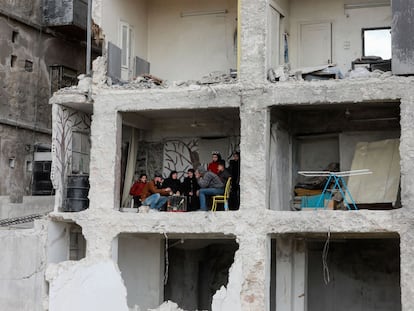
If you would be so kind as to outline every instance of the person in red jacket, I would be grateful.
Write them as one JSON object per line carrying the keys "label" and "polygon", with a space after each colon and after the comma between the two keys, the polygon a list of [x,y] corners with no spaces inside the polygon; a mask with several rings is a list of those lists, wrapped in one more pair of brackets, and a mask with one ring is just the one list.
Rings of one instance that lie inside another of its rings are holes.
{"label": "person in red jacket", "polygon": [[141,198],[142,192],[147,182],[147,175],[145,174],[141,174],[139,177],[139,178],[132,186],[129,193],[134,199],[134,207],[139,207],[141,204]]}
{"label": "person in red jacket", "polygon": [[216,151],[213,151],[212,154],[212,162],[209,163],[207,169],[207,170],[212,172],[217,175],[218,173],[218,165],[220,160],[221,162],[222,158],[220,152]]}

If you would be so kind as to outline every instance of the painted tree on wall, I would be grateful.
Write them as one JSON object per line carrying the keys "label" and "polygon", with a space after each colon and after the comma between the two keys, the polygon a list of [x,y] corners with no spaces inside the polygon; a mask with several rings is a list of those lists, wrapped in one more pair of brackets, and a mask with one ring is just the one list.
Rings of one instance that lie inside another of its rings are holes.
{"label": "painted tree on wall", "polygon": [[62,206],[66,180],[67,176],[70,172],[72,157],[72,145],[73,131],[90,132],[91,118],[88,114],[58,105],[54,105],[52,112],[53,123],[52,146],[52,161],[51,178],[53,186],[56,190],[56,194],[59,206]]}
{"label": "painted tree on wall", "polygon": [[163,174],[168,177],[171,171],[177,171],[179,179],[183,178],[188,169],[193,168],[197,168],[200,164],[200,160],[198,150],[198,139],[173,139],[165,141],[164,146],[164,163]]}

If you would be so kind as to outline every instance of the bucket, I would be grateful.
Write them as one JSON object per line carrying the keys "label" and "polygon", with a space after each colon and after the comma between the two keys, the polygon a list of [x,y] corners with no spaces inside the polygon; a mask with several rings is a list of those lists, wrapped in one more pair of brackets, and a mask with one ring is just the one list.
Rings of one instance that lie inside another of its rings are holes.
{"label": "bucket", "polygon": [[78,212],[87,209],[89,206],[88,192],[89,192],[89,175],[69,175],[68,177],[66,198],[65,203],[63,210],[65,212]]}

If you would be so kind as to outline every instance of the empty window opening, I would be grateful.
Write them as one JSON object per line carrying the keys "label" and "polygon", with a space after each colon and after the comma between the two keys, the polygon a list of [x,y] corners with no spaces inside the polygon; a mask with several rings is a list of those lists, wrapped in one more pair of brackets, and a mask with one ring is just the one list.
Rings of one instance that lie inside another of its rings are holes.
{"label": "empty window opening", "polygon": [[82,229],[78,224],[72,223],[52,222],[54,221],[48,223],[48,238],[49,244],[47,249],[48,253],[48,263],[57,263],[69,260],[80,260],[86,256],[86,240],[82,233]]}
{"label": "empty window opening", "polygon": [[12,68],[16,67],[17,63],[17,56],[15,55],[11,55],[11,61],[10,65]]}
{"label": "empty window opening", "polygon": [[325,236],[285,236],[272,240],[270,291],[270,311],[295,310],[324,311],[333,310],[340,311],[362,309],[360,310],[401,311],[400,267],[400,260],[399,237],[395,235],[382,235],[375,237],[361,238],[361,236],[337,237],[333,234],[328,242],[326,234]]}
{"label": "empty window opening", "polygon": [[[200,208],[210,210],[215,206],[217,211],[230,210],[237,210],[239,206],[239,196],[240,156],[239,152],[240,134],[240,123],[239,110],[234,108],[224,108],[220,109],[174,110],[157,110],[133,113],[123,113],[122,147],[121,160],[121,210],[126,211],[131,208],[137,209],[141,204],[165,211],[194,211]],[[201,166],[206,169],[210,168],[220,179],[220,193],[206,193],[204,202],[203,194],[197,195],[200,186],[213,189],[212,185],[203,186],[198,182],[196,174],[188,170],[196,170]],[[163,189],[171,188],[171,191],[162,193],[164,204],[146,201],[150,194],[131,191],[142,174],[146,174],[147,182],[152,182]],[[161,177],[154,178],[159,174],[165,179],[164,184],[160,184]],[[217,167],[221,157],[223,170]],[[218,195],[223,196],[218,201],[212,198]]]}
{"label": "empty window opening", "polygon": [[33,161],[31,165],[33,173],[32,174],[32,195],[53,195],[55,192],[50,178],[51,172],[52,158],[50,145],[42,144],[34,144],[34,154]]}
{"label": "empty window opening", "polygon": [[384,28],[368,28],[362,29],[363,47],[363,56],[375,56],[380,57],[384,60],[391,59],[391,27],[386,27]]}
{"label": "empty window opening", "polygon": [[72,225],[69,232],[69,260],[79,260],[85,257],[86,251],[86,241],[82,233],[82,229],[80,226],[76,225]]}
{"label": "empty window opening", "polygon": [[211,310],[212,297],[221,287],[227,285],[229,269],[234,261],[234,256],[239,246],[234,239],[207,239],[181,238],[167,239],[163,236],[128,234],[122,234],[117,239],[118,250],[117,254],[119,267],[127,289],[127,297],[128,305],[131,309],[137,304],[142,311],[161,305],[163,301],[172,300],[185,310]]}
{"label": "empty window opening", "polygon": [[9,158],[9,159],[8,163],[10,168],[14,169],[16,165],[16,158],[12,157],[14,158]]}
{"label": "empty window opening", "polygon": [[26,171],[28,172],[32,172],[33,170],[33,162],[31,161],[26,161]]}
{"label": "empty window opening", "polygon": [[[271,178],[269,192],[271,210],[307,210],[311,208],[340,209],[387,209],[400,207],[400,167],[399,160],[400,116],[399,102],[345,105],[293,106],[272,110],[270,149],[270,169]],[[332,175],[329,183],[329,177],[319,171],[341,172],[342,171],[368,170],[362,175],[344,176],[340,178]],[[339,187],[334,184],[336,177],[339,182]],[[291,183],[285,181],[290,179]]]}
{"label": "empty window opening", "polygon": [[18,37],[19,32],[17,31],[12,31],[12,35],[11,39],[12,43],[16,43],[16,41]]}
{"label": "empty window opening", "polygon": [[25,71],[30,72],[34,71],[33,70],[33,62],[29,60],[25,60],[25,64],[24,67]]}
{"label": "empty window opening", "polygon": [[78,76],[78,72],[76,70],[60,65],[49,66],[49,74],[51,86],[51,94],[62,88],[77,85],[78,81],[77,76]]}

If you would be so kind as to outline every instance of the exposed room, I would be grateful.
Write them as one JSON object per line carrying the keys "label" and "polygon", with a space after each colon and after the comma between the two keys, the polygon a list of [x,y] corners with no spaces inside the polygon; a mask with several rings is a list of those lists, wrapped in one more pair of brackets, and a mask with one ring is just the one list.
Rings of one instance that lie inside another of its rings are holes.
{"label": "exposed room", "polygon": [[[233,162],[233,153],[239,150],[240,138],[240,120],[238,108],[210,108],[212,109],[164,110],[152,110],[123,113],[121,172],[121,199],[120,206],[124,212],[128,208],[134,207],[133,198],[130,194],[130,189],[142,174],[146,174],[148,183],[159,173],[165,180],[174,174],[179,183],[189,176],[189,169],[196,169],[200,166],[207,168],[217,154],[224,163],[227,170]],[[190,204],[188,196],[186,205]],[[239,184],[233,181],[234,187]],[[212,203],[207,202],[209,209]],[[221,205],[218,210],[224,207]]]}
{"label": "exposed room", "polygon": [[[237,0],[211,0],[207,1],[187,0],[124,0],[120,1],[104,0],[102,9],[103,19],[102,27],[108,46],[108,62],[109,74],[125,81],[143,74],[151,74],[163,80],[197,80],[213,72],[219,71],[227,74],[237,70],[238,29],[238,5]],[[120,64],[121,72],[117,71]]]}
{"label": "exposed room", "polygon": [[270,290],[270,311],[293,310],[307,310],[311,311],[326,310],[340,311],[351,310],[376,310],[401,311],[400,259],[400,240],[398,234],[357,235],[335,234],[330,235],[326,234],[286,235],[272,239]]}
{"label": "exposed room", "polygon": [[181,308],[187,310],[211,310],[214,294],[223,287],[227,287],[229,280],[229,270],[233,263],[235,254],[238,248],[236,241],[232,237],[210,235],[209,237],[168,235],[120,234],[113,244],[113,252],[118,265],[127,290],[127,300],[129,308],[133,311],[136,304],[142,310],[158,307],[164,301],[171,301],[177,304]]}
{"label": "exposed room", "polygon": [[269,192],[270,210],[309,210],[316,208],[342,210],[373,209],[390,209],[400,207],[400,158],[399,149],[400,127],[400,110],[398,102],[370,102],[363,103],[312,105],[291,105],[274,107],[271,112],[271,127],[269,151],[269,169],[270,179]]}
{"label": "exposed room", "polygon": [[268,10],[268,40],[267,69],[273,68],[277,71],[278,66],[288,64],[292,74],[299,71],[305,75],[315,71],[318,79],[339,78],[346,76],[347,72],[358,67],[364,67],[371,71],[378,69],[385,71],[389,71],[391,67],[391,32],[392,14],[390,1],[362,0],[319,0],[315,1],[299,0],[286,1],[280,0],[270,0]]}

